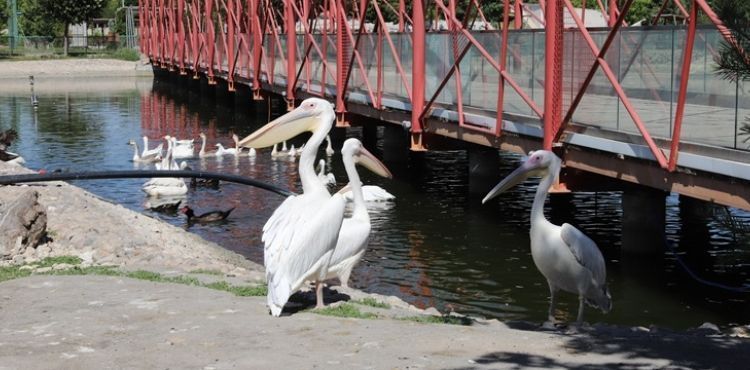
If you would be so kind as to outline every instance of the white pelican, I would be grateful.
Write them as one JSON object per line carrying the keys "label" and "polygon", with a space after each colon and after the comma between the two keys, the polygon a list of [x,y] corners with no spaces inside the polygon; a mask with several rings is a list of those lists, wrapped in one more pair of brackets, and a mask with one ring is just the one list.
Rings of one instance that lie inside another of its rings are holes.
{"label": "white pelican", "polygon": [[332,127],[335,117],[332,105],[324,99],[311,98],[303,101],[299,107],[267,124],[242,140],[239,146],[260,148],[269,146],[307,131],[313,132],[300,158],[299,173],[303,191],[301,195],[290,196],[276,209],[263,228],[264,260],[268,284],[267,302],[273,316],[279,316],[289,297],[308,281],[317,281],[316,288],[317,307],[323,307],[322,282],[327,275],[328,264],[333,253],[344,216],[345,199],[339,194],[331,196],[325,186],[318,180],[314,167],[315,156],[320,145]]}
{"label": "white pelican", "polygon": [[561,168],[561,161],[554,153],[544,150],[531,152],[528,159],[517,169],[492,189],[483,200],[483,204],[500,193],[505,191],[531,176],[542,176],[531,210],[530,242],[532,258],[538,269],[547,280],[551,294],[548,318],[549,322],[554,323],[555,292],[560,289],[579,295],[578,324],[582,322],[584,307],[586,303],[607,313],[612,307],[611,298],[606,283],[606,269],[604,259],[596,244],[587,236],[571,225],[566,223],[561,226],[554,225],[545,218],[543,211],[544,203],[550,187],[558,176]]}
{"label": "white pelican", "polygon": [[327,186],[330,185],[335,185],[336,181],[335,176],[331,173],[325,173],[325,160],[321,159],[320,159],[318,163],[318,175],[317,175],[319,179],[323,184]]}
{"label": "white pelican", "polygon": [[148,137],[144,135],[143,138],[143,146],[144,144],[143,150],[140,156],[142,158],[148,158],[159,154],[160,158],[162,154],[163,144],[161,143],[156,147],[153,149],[149,149],[148,138]]}
{"label": "white pelican", "polygon": [[127,144],[134,147],[134,151],[132,159],[133,162],[142,163],[150,163],[159,161],[162,159],[160,151],[158,153],[154,152],[149,154],[149,156],[145,157],[139,154],[139,150],[138,146],[136,142],[131,139]]}
{"label": "white pelican", "polygon": [[255,148],[250,148],[247,155],[249,156],[247,157],[253,157],[253,158],[257,156],[257,153]]}
{"label": "white pelican", "polygon": [[[283,155],[279,153],[277,147],[278,147],[278,143],[274,143],[271,153],[271,155],[272,159],[276,159],[281,156]],[[252,148],[250,149],[255,149],[253,148]]]}
{"label": "white pelican", "polygon": [[338,277],[343,287],[348,287],[348,281],[352,270],[364,255],[368,242],[371,229],[370,219],[362,192],[360,179],[355,164],[360,164],[379,175],[388,178],[392,177],[391,173],[380,161],[364,148],[359,140],[351,138],[344,142],[341,152],[344,164],[354,198],[352,213],[351,217],[344,219],[339,234],[338,241],[329,265],[327,279]]}
{"label": "white pelican", "polygon": [[201,139],[201,147],[198,154],[199,158],[215,157],[216,153],[217,152],[207,152],[205,151],[206,143],[206,136],[202,131],[199,135]]}
{"label": "white pelican", "polygon": [[292,159],[293,160],[295,159],[297,155],[297,151],[294,145],[292,145],[290,150],[287,153],[288,157]]}
{"label": "white pelican", "polygon": [[328,135],[326,136],[327,146],[325,150],[327,156],[329,157],[333,155],[335,153],[332,147],[331,138],[330,140],[330,135]]}

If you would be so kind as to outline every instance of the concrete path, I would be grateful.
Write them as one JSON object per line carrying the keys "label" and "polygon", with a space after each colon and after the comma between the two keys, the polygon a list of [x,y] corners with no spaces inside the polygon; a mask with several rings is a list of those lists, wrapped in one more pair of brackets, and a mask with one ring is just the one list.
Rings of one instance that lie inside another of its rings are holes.
{"label": "concrete path", "polygon": [[315,368],[336,369],[449,368],[456,369],[513,368],[616,368],[629,369],[652,368],[744,368],[750,358],[750,341],[722,336],[712,336],[697,332],[685,334],[600,326],[577,333],[532,331],[529,324],[510,324],[528,328],[514,329],[497,322],[461,326],[441,324],[423,324],[401,320],[336,318],[305,312],[279,318],[269,316],[262,297],[237,297],[228,293],[197,287],[102,276],[34,276],[0,283],[0,369],[103,369],[118,368],[181,369],[300,369]]}

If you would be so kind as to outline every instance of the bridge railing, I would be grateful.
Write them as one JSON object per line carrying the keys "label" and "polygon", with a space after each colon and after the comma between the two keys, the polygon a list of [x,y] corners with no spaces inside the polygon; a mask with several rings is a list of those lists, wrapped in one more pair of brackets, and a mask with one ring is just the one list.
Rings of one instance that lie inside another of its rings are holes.
{"label": "bridge railing", "polygon": [[[415,43],[422,32],[410,32],[408,23],[403,32],[390,32],[382,14],[386,5],[383,1],[364,0],[359,4],[377,13],[377,19],[365,33],[361,23],[365,18],[364,8],[346,9],[341,1],[329,1],[315,9],[310,2],[285,0],[285,9],[273,9],[267,0],[194,2],[188,0],[142,1],[142,49],[153,61],[166,67],[205,73],[211,83],[217,74],[227,79],[232,90],[236,79],[246,79],[257,92],[262,82],[283,87],[291,103],[299,90],[336,99],[338,112],[343,115],[350,102],[365,103],[377,109],[417,110],[412,117],[412,133],[421,133],[421,119],[438,109],[454,111],[455,121],[466,129],[501,135],[503,113],[527,116],[539,122],[558,113],[541,111],[549,108],[544,96],[551,91],[560,111],[550,132],[545,121],[545,145],[561,139],[569,116],[573,123],[641,135],[662,167],[673,170],[677,157],[667,159],[664,150],[652,142],[652,137],[665,139],[675,149],[680,140],[747,150],[745,122],[750,102],[743,85],[718,79],[713,64],[720,42],[728,37],[722,27],[696,27],[699,6],[716,22],[704,0],[693,0],[688,27],[620,27],[622,17],[610,12],[608,29],[561,28],[561,59],[547,59],[551,26],[537,30],[509,30],[508,15],[504,14],[503,31],[471,31],[457,17],[457,13],[439,0],[434,3],[447,21],[448,31],[423,33],[424,42]],[[555,70],[559,85],[546,85],[547,67]],[[596,70],[584,93],[580,93],[596,63],[603,67]],[[686,45],[692,46],[691,57],[685,60]],[[286,47],[289,39],[296,40],[295,48]],[[296,28],[291,39],[285,32],[292,27]],[[583,98],[571,109],[577,94]],[[683,76],[690,78],[687,86],[681,82]],[[626,12],[632,1],[627,1],[622,10]],[[597,59],[598,49],[608,49]],[[496,119],[476,120],[477,115]],[[401,18],[408,18],[402,9],[398,11]],[[424,96],[424,101],[415,101],[415,96]],[[425,62],[413,63],[418,56]],[[687,61],[691,67],[683,73]]]}

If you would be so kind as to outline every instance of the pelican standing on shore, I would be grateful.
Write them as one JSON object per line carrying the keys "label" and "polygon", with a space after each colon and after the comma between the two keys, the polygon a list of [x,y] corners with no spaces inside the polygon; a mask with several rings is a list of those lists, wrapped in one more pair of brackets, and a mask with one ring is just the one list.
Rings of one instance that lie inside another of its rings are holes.
{"label": "pelican standing on shore", "polygon": [[544,149],[530,153],[529,158],[517,169],[492,189],[482,201],[483,204],[503,192],[533,176],[542,176],[531,210],[530,242],[532,258],[537,268],[547,280],[550,291],[550,302],[548,317],[549,323],[554,324],[555,293],[560,289],[579,295],[579,304],[577,323],[582,323],[585,302],[607,314],[612,308],[611,298],[606,283],[606,270],[604,258],[593,240],[572,225],[566,223],[561,226],[554,225],[545,218],[543,210],[548,191],[559,174],[561,167],[561,160],[553,153]]}
{"label": "pelican standing on shore", "polygon": [[264,126],[239,142],[239,147],[262,148],[289,139],[305,131],[313,132],[300,157],[299,172],[303,193],[289,197],[276,209],[263,228],[264,260],[268,284],[267,302],[273,316],[279,316],[290,296],[295,292],[307,281],[316,281],[316,307],[323,307],[322,282],[326,277],[329,263],[338,239],[339,232],[344,217],[345,199],[339,194],[331,196],[327,189],[318,179],[314,169],[315,156],[319,147],[332,127],[336,115],[330,102],[318,98],[311,98],[303,101],[300,106]]}
{"label": "pelican standing on shore", "polygon": [[355,165],[359,164],[380,176],[392,179],[392,175],[385,165],[363,147],[362,143],[353,137],[345,141],[341,151],[342,157],[353,196],[353,207],[351,217],[344,219],[339,234],[339,238],[329,265],[327,279],[338,277],[343,287],[348,287],[348,281],[353,268],[360,261],[366,250],[371,229],[371,223],[366,204],[363,196],[361,182]]}

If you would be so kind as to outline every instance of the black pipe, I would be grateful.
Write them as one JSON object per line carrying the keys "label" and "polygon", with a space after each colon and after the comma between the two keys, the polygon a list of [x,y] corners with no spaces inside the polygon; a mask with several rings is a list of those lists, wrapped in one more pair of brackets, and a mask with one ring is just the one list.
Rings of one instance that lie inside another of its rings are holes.
{"label": "black pipe", "polygon": [[55,181],[84,180],[91,180],[125,178],[197,178],[214,179],[257,187],[284,196],[296,195],[295,193],[277,186],[246,177],[213,172],[185,170],[127,170],[125,171],[112,171],[49,173],[41,174],[32,174],[0,176],[0,185],[8,185],[21,183]]}

